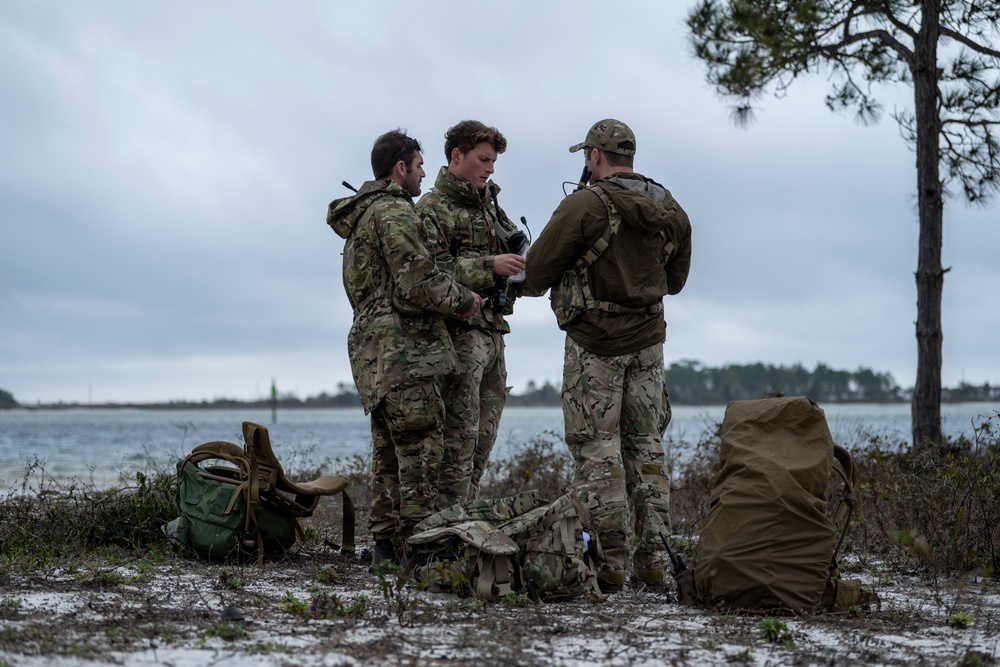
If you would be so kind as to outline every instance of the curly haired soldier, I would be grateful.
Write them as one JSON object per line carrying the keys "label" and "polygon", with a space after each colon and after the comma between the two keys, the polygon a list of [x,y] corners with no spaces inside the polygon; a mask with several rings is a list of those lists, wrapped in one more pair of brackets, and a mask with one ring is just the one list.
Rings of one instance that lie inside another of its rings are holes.
{"label": "curly haired soldier", "polygon": [[605,558],[598,576],[603,591],[617,591],[626,581],[628,503],[632,505],[637,545],[632,561],[637,582],[661,585],[669,558],[658,534],[669,535],[669,482],[664,465],[662,438],[671,415],[664,379],[663,347],[665,332],[662,297],[682,291],[690,268],[691,228],[687,215],[664,187],[632,170],[636,144],[633,132],[621,121],[606,119],[593,125],[584,142],[570,148],[571,153],[584,149],[590,185],[571,194],[563,200],[527,255],[527,287],[551,290],[552,305],[560,327],[566,331],[562,400],[567,444],[574,458],[577,479],[595,525]]}
{"label": "curly haired soldier", "polygon": [[482,306],[482,299],[436,266],[431,248],[436,246],[415,211],[412,197],[418,196],[424,174],[420,143],[396,129],[377,138],[370,156],[375,180],[365,182],[356,195],[331,202],[326,221],[344,240],[343,282],[353,309],[353,323],[347,339],[354,379],[366,413],[371,414],[372,452],[372,507],[368,525],[376,541],[373,569],[381,560],[397,561],[397,553],[415,525],[435,511],[438,472],[443,449],[444,405],[439,384],[440,376],[455,371],[455,353],[445,322],[446,317],[472,318]]}
{"label": "curly haired soldier", "polygon": [[503,335],[511,330],[503,316],[512,312],[512,304],[518,288],[506,279],[524,270],[524,257],[503,247],[502,240],[517,229],[497,203],[500,188],[490,179],[498,155],[506,151],[506,139],[497,129],[473,120],[465,120],[450,128],[445,135],[445,153],[448,164],[440,170],[433,188],[418,201],[417,211],[439,241],[438,263],[452,272],[458,282],[486,296],[486,303],[478,315],[466,321],[449,321],[448,327],[457,355],[458,370],[443,386],[446,410],[444,452],[438,491],[438,508],[477,497],[481,479],[497,436],[497,430],[507,394]]}

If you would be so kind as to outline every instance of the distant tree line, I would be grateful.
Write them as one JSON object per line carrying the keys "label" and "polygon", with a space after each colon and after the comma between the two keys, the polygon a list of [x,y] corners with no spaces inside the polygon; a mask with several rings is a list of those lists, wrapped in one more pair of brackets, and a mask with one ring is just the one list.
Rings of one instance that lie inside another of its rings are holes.
{"label": "distant tree line", "polygon": [[[859,367],[856,371],[837,370],[820,363],[811,371],[798,364],[787,367],[761,363],[742,365],[734,364],[713,368],[694,360],[682,360],[672,364],[666,369],[665,380],[673,405],[725,405],[728,401],[762,398],[770,395],[807,396],[818,402],[900,402],[910,400],[911,390],[901,389],[890,373]],[[278,395],[274,400],[278,408],[301,408],[328,407],[360,408],[361,401],[354,385],[342,382],[337,385],[337,393],[323,393],[302,399],[291,393]],[[86,407],[130,407],[174,409],[271,407],[271,398],[247,401],[219,397],[211,401],[177,401],[147,404],[95,404],[63,403],[41,406],[51,408]],[[561,406],[561,388],[546,381],[540,386],[532,379],[524,392],[509,394],[506,405],[514,407]],[[942,389],[942,401],[947,402],[1000,401],[1000,385],[974,385],[961,381],[957,387]],[[21,407],[10,392],[0,389],[0,409]]]}
{"label": "distant tree line", "polygon": [[561,388],[552,385],[549,381],[545,381],[541,387],[538,387],[534,380],[528,382],[526,392],[519,394],[509,394],[506,405],[511,406],[561,406]]}
{"label": "distant tree line", "polygon": [[[670,365],[666,372],[666,382],[673,403],[702,405],[709,404],[724,404],[731,400],[755,399],[773,395],[796,396],[805,395],[819,402],[901,402],[910,400],[913,389],[901,389],[891,374],[861,367],[854,371],[837,370],[819,362],[811,372],[800,364],[788,366],[759,363],[742,365],[733,364],[711,369],[694,360],[681,360]],[[978,386],[962,382],[955,388],[942,388],[942,400],[946,402],[959,402],[1000,400],[1000,386],[992,386],[988,383]]]}
{"label": "distant tree line", "polygon": [[732,364],[717,368],[707,367],[695,360],[682,360],[670,365],[666,373],[666,379],[672,402],[680,404],[723,404],[729,401],[761,398],[769,395],[808,396],[818,402],[896,402],[906,400],[905,395],[889,372],[880,373],[860,366],[856,371],[837,370],[821,363],[811,371],[799,364],[786,367],[760,363],[742,365]]}

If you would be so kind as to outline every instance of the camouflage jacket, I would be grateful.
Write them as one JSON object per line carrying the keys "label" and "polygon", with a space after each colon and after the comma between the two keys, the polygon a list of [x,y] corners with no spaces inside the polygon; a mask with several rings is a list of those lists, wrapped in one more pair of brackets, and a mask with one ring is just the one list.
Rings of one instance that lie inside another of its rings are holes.
{"label": "camouflage jacket", "polygon": [[448,171],[446,167],[442,167],[431,190],[422,196],[415,207],[426,225],[431,227],[440,244],[437,249],[437,263],[451,272],[458,282],[490,300],[468,324],[480,328],[508,333],[510,329],[502,314],[511,314],[516,288],[507,283],[507,307],[501,313],[492,307],[496,296],[494,289],[493,256],[504,253],[494,229],[494,222],[499,218],[501,226],[514,231],[518,228],[496,204],[496,195],[501,189],[490,180],[482,191],[471,182],[459,180]]}
{"label": "camouflage jacket", "polygon": [[[661,185],[636,173],[618,173],[598,182],[622,217],[621,226],[607,248],[589,268],[589,280],[597,299],[632,309],[644,308],[661,302],[663,295],[679,293],[687,281],[691,255],[691,225],[687,215],[670,193]],[[589,188],[571,194],[562,201],[528,253],[526,263],[526,287],[545,290],[558,285],[567,271],[574,270],[575,263],[594,246],[609,225],[609,210],[598,194]],[[665,341],[665,321],[662,311],[644,314],[625,314],[589,310],[568,325],[567,334],[588,351],[601,356],[616,356],[637,351]]]}
{"label": "camouflage jacket", "polygon": [[347,340],[353,375],[366,412],[372,411],[389,391],[416,377],[434,377],[455,369],[455,352],[445,324],[445,316],[468,309],[473,299],[471,291],[455,282],[451,276],[437,267],[429,248],[438,245],[428,235],[414,210],[412,198],[397,184],[369,181],[353,196],[333,201],[329,206],[327,222],[345,241],[343,269],[344,286],[353,309],[353,323]]}

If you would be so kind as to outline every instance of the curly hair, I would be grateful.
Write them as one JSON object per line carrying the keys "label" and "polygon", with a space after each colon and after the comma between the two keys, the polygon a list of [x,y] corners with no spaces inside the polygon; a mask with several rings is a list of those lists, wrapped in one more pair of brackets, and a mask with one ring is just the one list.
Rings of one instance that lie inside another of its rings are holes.
{"label": "curly hair", "polygon": [[464,120],[450,128],[445,135],[445,152],[446,160],[450,163],[453,150],[457,147],[464,156],[479,144],[485,142],[491,144],[498,154],[503,153],[506,149],[507,143],[505,138],[497,128],[487,126],[481,122],[473,120]]}

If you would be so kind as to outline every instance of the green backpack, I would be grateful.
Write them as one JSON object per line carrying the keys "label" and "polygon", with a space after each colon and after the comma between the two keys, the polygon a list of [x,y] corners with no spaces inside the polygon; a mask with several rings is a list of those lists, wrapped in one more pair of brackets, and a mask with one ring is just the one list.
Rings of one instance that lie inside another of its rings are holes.
{"label": "green backpack", "polygon": [[243,422],[244,447],[222,441],[209,442],[196,447],[189,456],[178,463],[177,503],[180,516],[165,527],[164,531],[175,543],[189,548],[207,561],[220,561],[235,557],[256,556],[258,565],[263,565],[264,555],[279,555],[291,548],[302,531],[297,519],[312,515],[321,497],[341,493],[343,500],[343,551],[354,552],[355,515],[353,503],[347,492],[348,480],[338,476],[323,476],[309,482],[295,483],[287,479],[271,448],[268,431],[265,427],[251,422]]}
{"label": "green backpack", "polygon": [[[696,602],[723,609],[766,612],[783,611],[795,612],[840,611],[864,607],[878,601],[874,594],[861,590],[860,581],[841,579],[836,558],[853,511],[854,469],[849,452],[834,444],[822,409],[806,396],[729,402],[721,429],[720,469],[710,493],[710,508],[699,539],[695,570],[676,573],[681,602]],[[833,476],[844,484],[834,518],[829,517],[827,493]]]}
{"label": "green backpack", "polygon": [[562,496],[551,503],[541,503],[533,490],[512,497],[474,500],[441,511],[420,523],[407,541],[407,573],[417,584],[437,592],[450,592],[464,596],[473,595],[486,601],[496,601],[508,594],[523,593],[544,601],[567,599],[588,592],[600,595],[592,559],[601,551],[585,510],[574,492]]}

